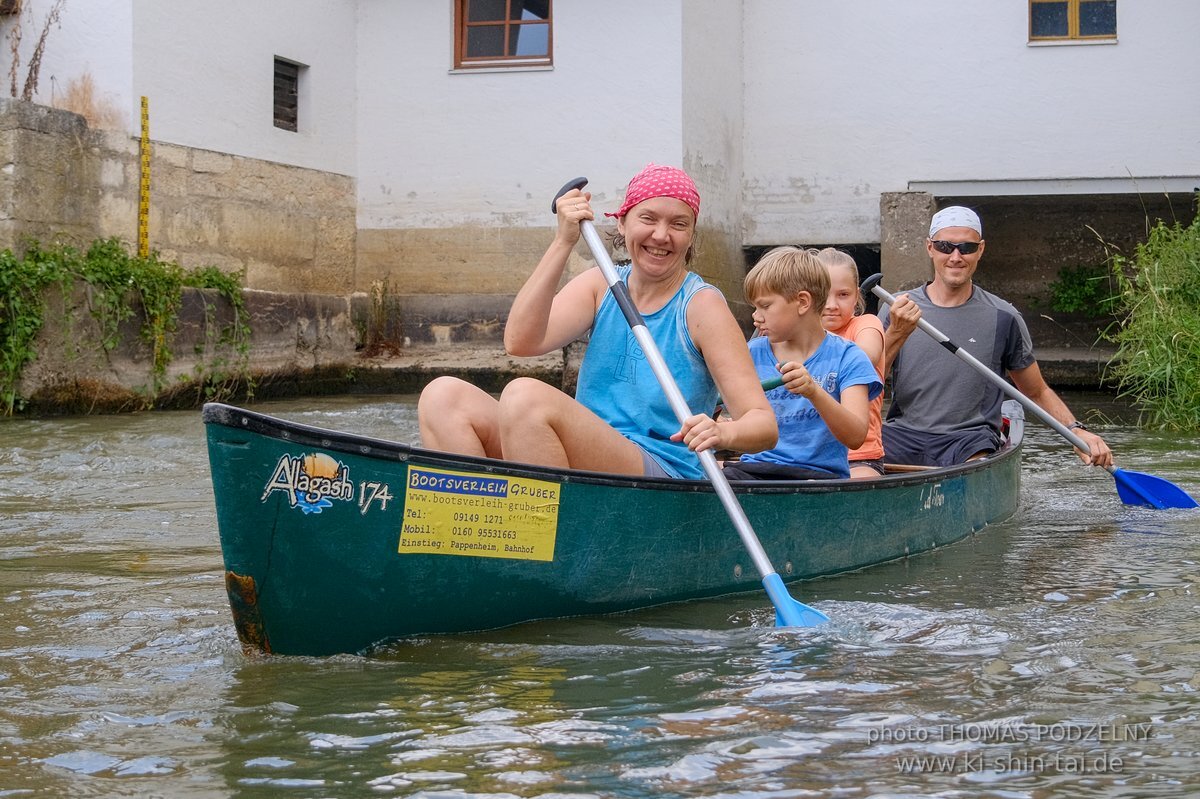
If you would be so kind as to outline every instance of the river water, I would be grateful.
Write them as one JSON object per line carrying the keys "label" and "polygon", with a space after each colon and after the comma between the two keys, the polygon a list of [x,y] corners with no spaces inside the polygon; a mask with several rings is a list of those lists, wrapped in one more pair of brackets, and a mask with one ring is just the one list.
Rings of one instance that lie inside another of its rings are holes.
{"label": "river water", "polygon": [[[757,593],[607,617],[536,623],[496,632],[399,642],[365,656],[318,658],[247,656],[239,647],[228,608],[199,412],[161,412],[136,415],[0,422],[0,796],[535,797],[1179,797],[1200,795],[1200,512],[1144,510],[1121,505],[1109,474],[1080,467],[1056,433],[1030,422],[1022,504],[1015,518],[938,552],[792,588],[795,596],[828,612],[832,624],[810,630],[776,631],[768,601]],[[1105,396],[1071,394],[1073,408],[1098,407],[1111,423],[1101,429],[1126,469],[1156,473],[1200,497],[1200,439],[1136,431],[1129,411]],[[255,408],[310,424],[407,441],[416,439],[414,397],[346,397],[261,404]]]}

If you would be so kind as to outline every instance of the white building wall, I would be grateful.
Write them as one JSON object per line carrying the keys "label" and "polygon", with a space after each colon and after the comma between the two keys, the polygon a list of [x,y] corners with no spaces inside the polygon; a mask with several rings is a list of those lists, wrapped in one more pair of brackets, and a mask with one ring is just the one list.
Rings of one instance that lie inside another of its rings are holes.
{"label": "white building wall", "polygon": [[[96,102],[114,111],[117,126],[136,136],[140,129],[140,97],[148,96],[152,140],[351,175],[355,162],[355,65],[357,0],[192,0],[67,0],[61,5],[59,19],[47,35],[35,102],[62,107],[64,92],[85,74],[92,78]],[[275,55],[308,65],[309,69],[301,88],[300,131],[288,132],[273,126],[273,72]],[[19,95],[34,49],[54,0],[23,0]],[[11,17],[1,24],[6,36],[16,22]]]}
{"label": "white building wall", "polygon": [[[5,67],[11,67],[10,45],[14,26],[20,25],[19,65],[17,71],[16,97],[20,97],[27,79],[35,48],[43,31],[47,32],[33,102],[59,107],[72,85],[90,76],[94,99],[109,110],[115,124],[135,129],[140,122],[140,112],[134,113],[135,105],[130,96],[132,65],[132,7],[127,0],[68,0],[60,6],[58,21],[47,29],[46,22],[54,5],[53,0],[24,0],[22,14],[0,19]],[[3,71],[4,97],[11,93],[11,68]]]}
{"label": "white building wall", "polygon": [[[133,0],[132,84],[125,92],[135,105],[143,94],[149,98],[151,137],[156,140],[352,176],[356,162],[356,75],[355,65],[357,0],[209,0],[185,3],[160,0]],[[293,133],[273,126],[273,74],[276,55],[308,66],[300,85],[299,130]],[[70,1],[63,16],[79,7],[101,0]],[[105,6],[127,6],[129,0],[102,0]]]}
{"label": "white building wall", "polygon": [[554,224],[548,207],[555,191],[571,177],[586,176],[598,210],[615,210],[629,178],[650,161],[678,165],[683,161],[681,28],[679,0],[656,2],[650,18],[643,0],[607,0],[603,3],[562,0],[554,5],[553,69],[453,71],[453,3],[445,2],[361,2],[360,11],[358,162],[360,228],[447,228],[462,225],[544,227]]}
{"label": "white building wall", "polygon": [[686,166],[702,190],[702,213],[705,225],[714,225],[731,232],[737,232],[740,226],[743,160],[743,0],[688,0],[684,5],[683,28],[685,46],[682,55],[684,82],[683,107],[683,132]]}
{"label": "white building wall", "polygon": [[1118,3],[1118,44],[1028,45],[1027,3],[962,2],[958,0],[819,2],[815,0],[752,0],[746,8],[746,101],[744,230],[746,244],[878,242],[880,193],[915,189],[936,191],[942,183],[962,194],[965,182],[978,194],[1126,191],[1162,192],[1165,176],[1182,176],[1174,191],[1200,172],[1200,105],[1193,101],[1194,87],[1200,83],[1200,58],[1195,57],[1200,5],[1192,0]]}

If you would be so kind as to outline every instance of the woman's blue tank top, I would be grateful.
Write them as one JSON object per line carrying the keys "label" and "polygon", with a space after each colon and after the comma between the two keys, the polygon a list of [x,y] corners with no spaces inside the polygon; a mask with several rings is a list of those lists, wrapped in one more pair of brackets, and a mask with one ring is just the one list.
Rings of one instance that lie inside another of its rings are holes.
{"label": "woman's blue tank top", "polygon": [[[650,454],[672,476],[699,480],[704,474],[698,458],[685,444],[669,441],[680,426],[652,369],[619,307],[609,291],[598,309],[578,378],[576,399]],[[715,408],[718,392],[704,360],[691,338],[686,319],[688,305],[698,290],[718,290],[690,271],[679,290],[661,309],[643,317],[646,325],[692,413],[711,413]],[[631,266],[617,267],[620,280],[627,283]]]}

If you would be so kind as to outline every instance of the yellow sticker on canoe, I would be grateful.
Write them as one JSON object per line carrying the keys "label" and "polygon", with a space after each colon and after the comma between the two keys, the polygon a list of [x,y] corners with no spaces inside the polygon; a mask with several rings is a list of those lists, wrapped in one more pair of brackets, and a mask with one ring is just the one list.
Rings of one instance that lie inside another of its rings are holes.
{"label": "yellow sticker on canoe", "polygon": [[412,466],[408,471],[405,494],[404,515],[398,547],[400,553],[461,555],[546,561],[553,561],[561,490],[561,484],[546,481]]}

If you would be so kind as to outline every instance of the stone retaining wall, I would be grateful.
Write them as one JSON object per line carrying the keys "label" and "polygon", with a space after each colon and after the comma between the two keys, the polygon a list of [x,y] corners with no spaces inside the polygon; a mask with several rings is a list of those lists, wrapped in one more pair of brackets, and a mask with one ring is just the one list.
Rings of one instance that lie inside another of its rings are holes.
{"label": "stone retaining wall", "polygon": [[[209,265],[241,275],[245,285],[262,290],[347,294],[370,287],[356,284],[356,192],[352,177],[159,142],[151,142],[149,236],[151,249],[188,268]],[[63,240],[83,247],[98,238],[118,237],[136,247],[141,166],[139,140],[124,133],[91,130],[80,115],[21,101],[0,99],[0,196],[0,248],[16,248],[24,238]]]}
{"label": "stone retaining wall", "polygon": [[120,323],[116,347],[102,348],[103,326],[93,315],[88,290],[80,288],[67,295],[53,288],[47,295],[47,316],[35,345],[36,359],[25,368],[18,390],[27,410],[36,413],[119,412],[147,407],[197,407],[209,397],[205,383],[214,379],[233,391],[229,399],[245,399],[247,383],[230,379],[247,365],[256,398],[342,393],[416,393],[432,378],[451,373],[497,393],[514,376],[534,376],[561,386],[570,374],[563,351],[532,359],[511,358],[503,350],[502,331],[511,297],[495,307],[496,320],[487,324],[462,321],[461,297],[390,296],[301,294],[246,290],[244,294],[252,335],[244,355],[219,341],[221,327],[231,322],[232,308],[215,290],[185,289],[165,376],[156,386],[151,348],[141,335],[144,318],[134,303],[134,315]]}

